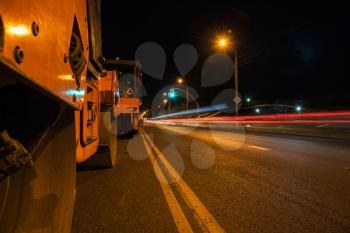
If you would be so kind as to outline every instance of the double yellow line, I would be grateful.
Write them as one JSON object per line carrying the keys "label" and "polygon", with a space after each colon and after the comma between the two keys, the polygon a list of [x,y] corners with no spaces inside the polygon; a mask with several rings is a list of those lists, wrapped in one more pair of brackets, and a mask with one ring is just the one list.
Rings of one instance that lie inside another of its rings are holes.
{"label": "double yellow line", "polygon": [[[173,180],[176,181],[174,185],[186,204],[193,214],[203,232],[225,232],[224,230],[199,199],[196,195],[168,161],[159,149],[148,136],[142,128],[141,131],[141,135],[147,152],[153,167],[154,172],[158,176],[161,187],[177,228],[179,232],[193,232],[193,231],[177,200],[175,195],[170,186],[167,182],[161,182],[166,181],[164,173]],[[164,168],[162,172],[159,162]]]}

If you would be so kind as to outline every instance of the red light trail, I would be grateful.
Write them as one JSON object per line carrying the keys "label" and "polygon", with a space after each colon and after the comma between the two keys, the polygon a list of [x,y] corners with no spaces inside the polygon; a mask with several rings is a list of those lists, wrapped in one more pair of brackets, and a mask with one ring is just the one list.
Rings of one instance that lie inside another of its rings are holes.
{"label": "red light trail", "polygon": [[341,112],[328,112],[306,113],[284,114],[265,115],[253,116],[228,116],[224,117],[202,118],[192,118],[174,119],[170,119],[158,120],[155,122],[171,123],[192,122],[213,123],[222,124],[229,123],[252,124],[350,124],[350,111],[345,111]]}

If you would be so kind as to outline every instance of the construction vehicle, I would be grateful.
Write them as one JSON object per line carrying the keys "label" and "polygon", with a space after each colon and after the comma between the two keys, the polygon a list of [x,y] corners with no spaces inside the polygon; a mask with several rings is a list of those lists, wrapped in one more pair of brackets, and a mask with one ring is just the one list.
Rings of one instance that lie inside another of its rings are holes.
{"label": "construction vehicle", "polygon": [[140,63],[138,61],[130,60],[124,60],[116,59],[114,60],[105,60],[104,66],[107,70],[111,70],[117,72],[119,76],[119,91],[120,95],[119,114],[117,119],[117,123],[118,135],[123,136],[131,137],[138,132],[140,122],[139,121],[139,108],[142,103],[142,89],[141,76],[142,76]]}
{"label": "construction vehicle", "polygon": [[103,68],[101,37],[101,9],[99,0],[24,1],[0,0],[0,229],[0,233],[35,232],[52,232],[62,233],[71,232],[71,223],[75,198],[76,164],[82,163],[90,158],[104,158],[96,161],[96,166],[110,167],[116,165],[117,131],[118,82],[116,72],[106,72]]}

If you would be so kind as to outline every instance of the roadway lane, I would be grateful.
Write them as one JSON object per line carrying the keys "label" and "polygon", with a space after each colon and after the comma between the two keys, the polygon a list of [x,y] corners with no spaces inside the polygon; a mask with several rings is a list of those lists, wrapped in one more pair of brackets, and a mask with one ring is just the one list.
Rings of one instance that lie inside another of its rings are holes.
{"label": "roadway lane", "polygon": [[[247,134],[242,128],[236,132],[202,128],[180,127],[165,125],[145,124],[144,130],[167,159],[195,195],[220,226],[228,232],[350,232],[350,145],[348,141],[309,137],[287,136],[272,134]],[[149,160],[142,160],[147,156],[140,135],[133,140],[121,142],[132,146],[120,146],[120,163],[116,168],[104,171],[78,173],[77,200],[74,219],[73,232],[177,232],[173,214],[169,207]],[[173,184],[169,184],[194,232],[200,232],[201,226],[186,202],[186,194],[180,192]],[[122,205],[117,205],[126,195],[128,200]],[[134,207],[135,202],[139,203],[137,211]],[[137,146],[142,151],[133,151]],[[160,156],[154,151],[157,161]]]}
{"label": "roadway lane", "polygon": [[118,165],[112,169],[93,171],[82,171],[77,173],[77,190],[72,229],[72,233],[90,233],[139,232],[177,232],[176,228],[157,180],[153,173],[152,166],[148,160],[140,161],[133,159],[127,151],[127,146],[130,140],[122,139],[118,139]]}

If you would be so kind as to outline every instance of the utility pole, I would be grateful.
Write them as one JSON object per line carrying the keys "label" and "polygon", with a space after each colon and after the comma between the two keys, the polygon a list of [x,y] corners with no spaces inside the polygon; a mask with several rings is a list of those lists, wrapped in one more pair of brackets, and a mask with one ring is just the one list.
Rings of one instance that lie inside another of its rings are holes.
{"label": "utility pole", "polygon": [[169,97],[168,106],[168,113],[170,113],[171,109],[171,101]]}
{"label": "utility pole", "polygon": [[238,50],[236,46],[235,46],[234,50],[235,62],[234,66],[235,74],[235,101],[236,99],[235,104],[236,104],[235,107],[236,116],[240,115],[239,114],[239,102],[241,102],[237,100],[239,100],[239,94],[238,87],[239,89],[238,82]]}
{"label": "utility pole", "polygon": [[188,115],[188,108],[189,104],[188,99],[188,85],[186,88],[186,112]]}

